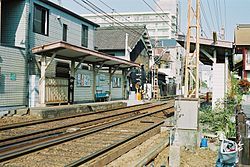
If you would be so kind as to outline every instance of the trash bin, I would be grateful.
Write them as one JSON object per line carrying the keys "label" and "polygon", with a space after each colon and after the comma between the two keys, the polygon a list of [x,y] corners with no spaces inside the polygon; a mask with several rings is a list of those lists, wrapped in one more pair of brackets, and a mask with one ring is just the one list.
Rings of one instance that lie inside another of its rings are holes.
{"label": "trash bin", "polygon": [[200,147],[203,148],[207,148],[208,146],[207,139],[206,138],[202,138],[201,140]]}
{"label": "trash bin", "polygon": [[218,159],[216,163],[216,167],[221,167],[227,165],[229,167],[234,167],[237,162],[238,154],[237,156],[238,150],[237,145],[234,141],[228,140],[222,140],[219,151]]}

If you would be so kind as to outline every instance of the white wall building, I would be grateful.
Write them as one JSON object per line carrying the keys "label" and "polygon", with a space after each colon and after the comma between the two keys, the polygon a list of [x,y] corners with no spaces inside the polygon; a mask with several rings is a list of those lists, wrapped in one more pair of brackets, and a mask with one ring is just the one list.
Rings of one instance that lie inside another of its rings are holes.
{"label": "white wall building", "polygon": [[[107,13],[110,15],[116,19],[116,20],[125,24],[128,26],[141,26],[146,25],[146,27],[151,38],[151,40],[162,40],[175,38],[177,19],[176,15],[169,12],[161,12],[159,11],[157,15],[155,12],[139,12],[119,13],[120,14],[114,13]],[[104,16],[98,16],[94,14],[84,14],[83,16],[88,19],[94,22],[99,24],[101,27],[104,26],[120,26],[120,25],[109,19]]]}

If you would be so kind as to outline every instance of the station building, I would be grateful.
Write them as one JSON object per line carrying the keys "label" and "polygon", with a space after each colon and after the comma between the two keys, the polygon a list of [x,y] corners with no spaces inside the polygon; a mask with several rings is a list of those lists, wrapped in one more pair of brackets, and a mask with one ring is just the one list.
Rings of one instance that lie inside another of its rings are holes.
{"label": "station building", "polygon": [[126,98],[126,75],[130,67],[139,67],[139,64],[110,55],[96,50],[96,42],[95,33],[99,25],[80,16],[54,3],[47,0],[1,0],[0,5],[1,16],[0,47],[0,107],[15,106],[43,106],[47,104],[62,103],[72,103],[94,101],[100,97],[106,97],[109,99],[122,99]]}

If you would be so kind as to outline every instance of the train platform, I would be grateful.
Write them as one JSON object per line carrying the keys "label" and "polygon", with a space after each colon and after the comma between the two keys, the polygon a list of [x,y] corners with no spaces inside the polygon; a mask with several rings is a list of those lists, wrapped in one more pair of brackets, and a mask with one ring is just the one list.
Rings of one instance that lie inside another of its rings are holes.
{"label": "train platform", "polygon": [[117,100],[115,101],[99,102],[83,103],[68,105],[51,106],[41,107],[34,107],[30,108],[24,107],[9,107],[1,108],[0,113],[0,117],[18,115],[22,116],[23,115],[31,115],[42,118],[52,118],[74,114],[85,112],[89,112],[93,111],[93,112],[102,110],[106,110],[129,106],[147,103],[150,101],[126,100]]}

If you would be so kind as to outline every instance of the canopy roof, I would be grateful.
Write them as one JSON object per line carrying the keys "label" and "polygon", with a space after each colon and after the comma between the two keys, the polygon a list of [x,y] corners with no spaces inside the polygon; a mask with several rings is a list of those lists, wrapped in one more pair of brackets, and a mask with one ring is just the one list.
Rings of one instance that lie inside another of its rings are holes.
{"label": "canopy roof", "polygon": [[58,58],[66,60],[74,60],[78,62],[82,61],[82,59],[84,59],[84,63],[94,64],[98,65],[107,66],[105,67],[119,66],[119,68],[137,67],[141,66],[139,64],[135,63],[116,57],[100,52],[83,47],[78,46],[74,45],[61,41],[53,43],[50,43],[45,45],[39,46],[33,48],[32,51],[33,54],[44,55],[51,57],[54,54],[56,54],[56,58]]}

